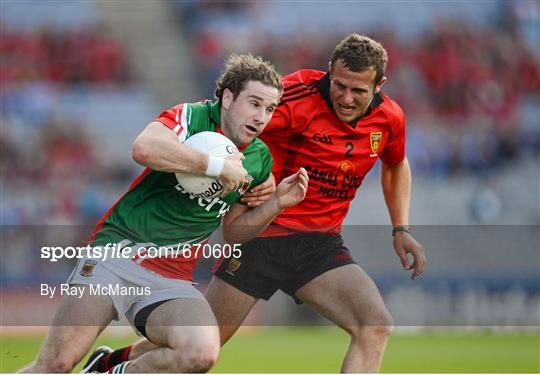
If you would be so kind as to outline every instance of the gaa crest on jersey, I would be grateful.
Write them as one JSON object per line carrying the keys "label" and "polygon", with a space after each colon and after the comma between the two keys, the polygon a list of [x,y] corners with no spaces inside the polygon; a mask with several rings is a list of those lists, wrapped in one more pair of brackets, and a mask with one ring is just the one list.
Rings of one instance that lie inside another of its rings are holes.
{"label": "gaa crest on jersey", "polygon": [[233,276],[235,276],[234,272],[238,270],[238,269],[241,265],[241,262],[238,260],[233,258],[229,260],[229,261],[226,272]]}
{"label": "gaa crest on jersey", "polygon": [[85,260],[80,272],[80,275],[84,277],[90,277],[92,274],[94,268],[97,263],[96,261],[92,260]]}
{"label": "gaa crest on jersey", "polygon": [[372,156],[376,156],[382,139],[382,132],[371,132],[370,135],[370,144],[372,152],[375,155],[369,155]]}
{"label": "gaa crest on jersey", "polygon": [[251,175],[248,175],[245,180],[243,184],[238,188],[238,192],[241,196],[246,193],[254,179]]}
{"label": "gaa crest on jersey", "polygon": [[345,173],[352,173],[354,172],[356,167],[355,166],[351,161],[347,160],[343,160],[338,163],[337,168],[341,171]]}

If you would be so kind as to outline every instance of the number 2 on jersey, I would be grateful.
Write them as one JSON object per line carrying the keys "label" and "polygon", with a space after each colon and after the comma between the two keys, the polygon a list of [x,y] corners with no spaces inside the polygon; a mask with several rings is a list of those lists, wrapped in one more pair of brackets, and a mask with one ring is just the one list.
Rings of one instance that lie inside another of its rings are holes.
{"label": "number 2 on jersey", "polygon": [[352,142],[349,142],[345,144],[346,150],[345,156],[348,157],[353,157],[353,154],[354,146]]}

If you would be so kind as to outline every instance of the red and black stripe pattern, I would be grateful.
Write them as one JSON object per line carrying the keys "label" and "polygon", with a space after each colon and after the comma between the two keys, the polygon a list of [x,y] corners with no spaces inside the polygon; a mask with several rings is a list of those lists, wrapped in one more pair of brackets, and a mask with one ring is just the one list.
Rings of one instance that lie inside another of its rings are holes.
{"label": "red and black stripe pattern", "polygon": [[128,361],[130,352],[133,346],[131,345],[124,348],[118,349],[104,356],[102,361],[98,365],[97,370],[102,373],[105,372],[110,372],[114,367],[119,365]]}
{"label": "red and black stripe pattern", "polygon": [[318,80],[308,84],[303,83],[303,82],[292,85],[285,88],[283,95],[279,104],[280,106],[284,103],[294,101],[317,93],[317,84]]}

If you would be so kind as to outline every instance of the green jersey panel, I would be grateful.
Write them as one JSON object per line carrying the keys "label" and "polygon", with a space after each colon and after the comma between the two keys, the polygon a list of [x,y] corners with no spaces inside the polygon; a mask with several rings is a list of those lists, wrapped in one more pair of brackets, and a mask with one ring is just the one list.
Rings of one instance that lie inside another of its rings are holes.
{"label": "green jersey panel", "polygon": [[[239,201],[241,195],[239,191],[234,192],[223,198],[197,198],[184,191],[178,182],[174,174],[147,169],[140,178],[112,209],[95,235],[93,245],[104,246],[108,243],[117,243],[127,238],[134,243],[149,243],[161,246],[166,246],[182,243],[198,243],[209,237],[220,225],[221,217],[227,213],[231,205]],[[184,140],[197,133],[204,131],[218,131],[220,103],[207,102],[181,105],[163,113],[157,120],[176,131],[179,139]],[[252,179],[252,183],[244,185],[241,190],[246,191],[268,179],[272,165],[272,159],[268,147],[257,138],[241,151],[245,157],[243,164]]]}

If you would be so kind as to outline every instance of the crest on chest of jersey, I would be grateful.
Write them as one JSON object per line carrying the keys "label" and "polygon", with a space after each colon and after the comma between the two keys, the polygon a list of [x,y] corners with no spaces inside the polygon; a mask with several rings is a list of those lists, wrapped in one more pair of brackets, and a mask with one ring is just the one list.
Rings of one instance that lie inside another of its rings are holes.
{"label": "crest on chest of jersey", "polygon": [[377,154],[382,138],[382,132],[371,132],[370,135],[370,146],[373,154]]}

